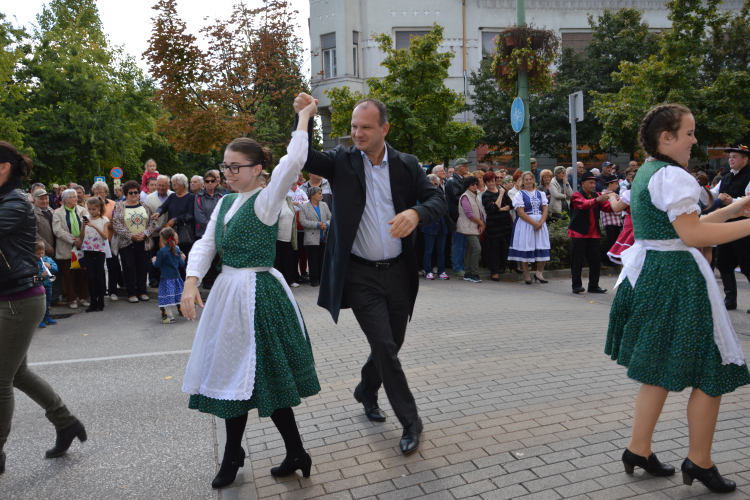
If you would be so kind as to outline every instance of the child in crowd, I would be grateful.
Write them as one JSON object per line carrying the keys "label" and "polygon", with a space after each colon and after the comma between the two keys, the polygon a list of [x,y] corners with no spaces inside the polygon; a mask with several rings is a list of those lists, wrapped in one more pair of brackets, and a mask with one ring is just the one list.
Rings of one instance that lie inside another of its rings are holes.
{"label": "child in crowd", "polygon": [[176,232],[172,228],[166,227],[160,231],[160,249],[156,256],[152,258],[153,266],[161,270],[161,276],[159,285],[158,304],[162,311],[162,323],[167,324],[175,323],[173,306],[177,306],[178,314],[182,315],[180,304],[184,287],[184,283],[180,275],[179,268],[185,266],[185,256],[177,246],[178,240]]}
{"label": "child in crowd", "polygon": [[81,248],[84,253],[84,260],[88,277],[88,285],[91,298],[90,305],[85,312],[104,311],[104,297],[107,291],[106,286],[105,263],[108,250],[107,241],[112,225],[107,217],[102,216],[103,202],[97,197],[92,197],[86,200],[89,217],[83,216],[84,237]]}
{"label": "child in crowd", "polygon": [[149,159],[145,165],[145,171],[142,177],[142,183],[141,190],[144,192],[148,192],[148,180],[152,178],[156,178],[160,175],[157,169],[156,163],[153,159]]}
{"label": "child in crowd", "polygon": [[39,260],[39,276],[44,277],[43,283],[46,294],[46,312],[44,317],[38,328],[46,328],[47,325],[53,325],[58,323],[50,317],[50,306],[52,294],[52,281],[50,273],[55,273],[58,271],[58,267],[54,260],[45,254],[45,243],[42,241],[37,241],[35,251],[36,256]]}

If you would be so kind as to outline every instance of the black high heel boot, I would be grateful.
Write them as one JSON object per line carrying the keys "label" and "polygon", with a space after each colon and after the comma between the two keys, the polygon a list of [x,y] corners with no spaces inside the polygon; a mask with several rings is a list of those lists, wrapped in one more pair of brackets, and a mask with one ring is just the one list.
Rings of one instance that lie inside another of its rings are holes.
{"label": "black high heel boot", "polygon": [[82,442],[87,441],[87,436],[86,431],[82,423],[77,419],[75,423],[61,430],[56,430],[56,441],[55,446],[51,449],[46,451],[45,458],[56,458],[64,455],[67,451],[76,437]]}
{"label": "black high heel boot", "polygon": [[271,469],[271,474],[276,477],[282,477],[290,475],[294,473],[298,470],[301,470],[303,477],[308,478],[310,475],[312,462],[309,454],[303,451],[302,454],[295,457],[288,455],[280,465]]}
{"label": "black high heel boot", "polygon": [[244,466],[244,460],[246,455],[244,450],[241,446],[238,452],[231,454],[235,456],[228,456],[226,448],[220,469],[212,482],[212,488],[216,489],[225,487],[234,482],[239,468]]}
{"label": "black high heel boot", "polygon": [[674,475],[675,471],[674,466],[662,464],[658,459],[654,453],[653,453],[647,458],[637,455],[626,449],[623,454],[622,459],[626,473],[631,474],[633,473],[636,466],[642,468],[651,475],[662,477]]}
{"label": "black high heel boot", "polygon": [[704,469],[696,465],[686,457],[681,467],[683,478],[683,483],[687,485],[692,485],[693,480],[697,479],[713,492],[718,493],[728,493],[736,490],[736,483],[731,480],[724,479],[719,472],[715,464],[710,469]]}

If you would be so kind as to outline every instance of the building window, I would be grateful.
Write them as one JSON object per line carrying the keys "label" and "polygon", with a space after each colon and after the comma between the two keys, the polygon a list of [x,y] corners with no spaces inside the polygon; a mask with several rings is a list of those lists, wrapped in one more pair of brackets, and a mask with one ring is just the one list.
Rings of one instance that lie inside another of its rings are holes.
{"label": "building window", "polygon": [[411,31],[400,31],[396,32],[396,49],[401,49],[410,47],[410,41],[412,36],[417,37],[421,37],[431,32],[428,30],[413,30]]}
{"label": "building window", "polygon": [[573,48],[575,52],[579,53],[585,51],[586,47],[592,38],[592,32],[561,32],[562,43],[562,47],[565,48],[569,47]]}
{"label": "building window", "polygon": [[337,76],[336,53],[336,33],[329,33],[331,34],[322,35],[321,40],[321,48],[323,52],[323,65],[324,79],[334,78]]}
{"label": "building window", "polygon": [[353,77],[359,77],[358,64],[358,44],[359,32],[353,31],[353,50],[352,48],[353,54]]}
{"label": "building window", "polygon": [[483,57],[490,56],[495,54],[497,45],[496,42],[496,36],[502,36],[502,32],[498,31],[486,31],[482,30],[482,43]]}

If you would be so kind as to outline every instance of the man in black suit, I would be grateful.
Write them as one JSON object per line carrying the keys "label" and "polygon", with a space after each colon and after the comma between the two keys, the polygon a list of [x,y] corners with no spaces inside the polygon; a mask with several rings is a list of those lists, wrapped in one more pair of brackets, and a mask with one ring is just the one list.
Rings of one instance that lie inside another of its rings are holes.
{"label": "man in black suit", "polygon": [[[364,405],[365,413],[371,420],[384,421],[386,416],[377,403],[379,388],[383,386],[396,415],[405,429],[400,444],[402,452],[407,453],[417,449],[422,428],[415,401],[398,358],[398,353],[404,341],[407,324],[412,315],[418,289],[418,268],[412,233],[419,224],[432,224],[446,212],[446,205],[442,194],[427,178],[416,157],[396,151],[384,141],[389,129],[387,110],[381,101],[366,99],[358,102],[352,114],[351,135],[354,145],[346,149],[342,146],[322,153],[309,148],[305,170],[328,179],[335,200],[325,253],[318,305],[327,309],[337,323],[340,308],[351,308],[370,345],[371,353],[362,369],[362,379],[354,391],[355,398]],[[295,100],[295,112],[301,110],[314,99],[302,92]]]}

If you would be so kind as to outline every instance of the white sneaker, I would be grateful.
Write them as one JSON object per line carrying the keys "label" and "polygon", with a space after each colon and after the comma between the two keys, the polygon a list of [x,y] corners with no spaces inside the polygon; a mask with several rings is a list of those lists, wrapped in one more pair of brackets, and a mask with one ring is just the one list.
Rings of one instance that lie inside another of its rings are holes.
{"label": "white sneaker", "polygon": [[139,302],[139,301],[137,297],[129,297],[128,301],[131,303],[135,303]]}
{"label": "white sneaker", "polygon": [[448,280],[451,278],[444,272],[438,276],[439,279],[444,280]]}
{"label": "white sneaker", "polygon": [[78,306],[77,302],[73,301],[69,303],[69,308],[73,309],[77,309],[78,307]]}
{"label": "white sneaker", "polygon": [[425,276],[427,280],[435,280],[435,278],[432,272],[428,273]]}
{"label": "white sneaker", "polygon": [[82,307],[89,307],[90,305],[89,301],[81,300],[79,302]]}
{"label": "white sneaker", "polygon": [[111,294],[109,298],[110,298],[111,301],[118,301],[118,296],[115,294]]}
{"label": "white sneaker", "polygon": [[300,286],[298,283],[294,282],[289,285],[289,286],[293,288],[296,288]]}

